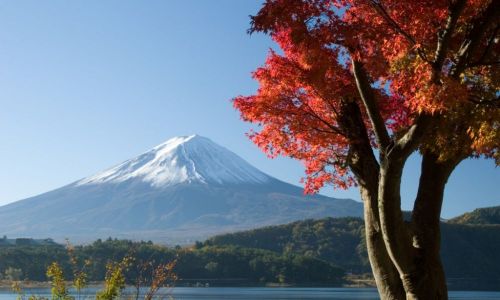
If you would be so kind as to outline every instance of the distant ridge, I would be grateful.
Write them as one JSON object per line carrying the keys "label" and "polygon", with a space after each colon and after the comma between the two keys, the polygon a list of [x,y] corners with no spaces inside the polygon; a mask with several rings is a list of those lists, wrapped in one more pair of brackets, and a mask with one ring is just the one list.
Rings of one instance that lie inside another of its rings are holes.
{"label": "distant ridge", "polygon": [[362,203],[347,199],[335,199],[320,195],[304,196],[301,188],[281,181],[262,172],[234,153],[204,137],[196,135],[173,138],[138,156],[106,170],[50,192],[0,207],[0,232],[15,237],[50,238],[61,240],[68,238],[75,242],[86,242],[101,238],[112,237],[183,244],[202,239],[215,234],[276,224],[282,224],[301,219],[334,216],[362,216]]}
{"label": "distant ridge", "polygon": [[457,224],[474,224],[478,225],[480,224],[484,225],[489,224],[500,224],[500,206],[496,206],[494,207],[478,208],[471,212],[468,212],[464,214],[448,220],[448,223]]}

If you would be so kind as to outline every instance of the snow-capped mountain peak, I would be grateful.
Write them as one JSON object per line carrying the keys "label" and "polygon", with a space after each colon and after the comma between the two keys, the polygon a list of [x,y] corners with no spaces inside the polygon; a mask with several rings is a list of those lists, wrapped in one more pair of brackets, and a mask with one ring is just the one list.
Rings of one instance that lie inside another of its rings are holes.
{"label": "snow-capped mountain peak", "polygon": [[181,244],[205,239],[215,234],[276,224],[282,224],[298,220],[331,216],[362,216],[362,204],[351,200],[334,199],[319,195],[305,196],[301,188],[278,180],[261,172],[230,151],[203,137],[194,135],[173,138],[136,157],[95,175],[39,195],[0,207],[0,232],[9,236],[43,238],[50,237],[60,241],[69,238],[73,241],[86,243],[99,238],[113,237],[140,240],[149,239],[154,241]]}
{"label": "snow-capped mountain peak", "polygon": [[155,187],[169,186],[180,183],[190,183],[194,182],[216,184],[250,184],[263,183],[273,179],[252,166],[234,153],[204,137],[197,135],[191,135],[172,138],[148,151],[136,157],[90,177],[80,180],[76,185],[84,185],[104,183],[117,183],[137,179],[150,184]]}

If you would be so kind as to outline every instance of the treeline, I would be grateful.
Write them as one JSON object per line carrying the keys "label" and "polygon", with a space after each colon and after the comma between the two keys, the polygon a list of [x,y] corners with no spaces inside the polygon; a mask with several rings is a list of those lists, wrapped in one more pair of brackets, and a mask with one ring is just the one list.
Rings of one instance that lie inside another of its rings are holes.
{"label": "treeline", "polygon": [[[147,279],[152,277],[151,274],[141,274],[143,264],[162,264],[176,260],[174,271],[179,279],[178,283],[182,284],[207,283],[211,285],[241,285],[274,283],[291,284],[338,285],[342,283],[344,274],[343,269],[336,267],[332,264],[316,258],[292,253],[282,254],[262,249],[254,249],[230,245],[224,246],[203,246],[199,243],[193,247],[183,248],[179,247],[171,248],[154,244],[150,242],[137,242],[109,239],[104,241],[99,240],[89,245],[72,247],[71,254],[77,266],[85,266],[88,281],[103,281],[106,274],[106,266],[109,261],[119,262],[125,257],[131,257],[134,263],[124,271],[125,278],[128,284],[134,284],[141,275],[145,280],[144,284],[148,284]],[[58,262],[67,280],[73,280],[72,263],[67,249],[64,245],[30,246],[16,246],[0,247],[0,271],[7,277],[12,277],[15,273],[20,278],[7,278],[13,280],[24,280],[47,281],[46,271],[48,266],[53,262]]]}

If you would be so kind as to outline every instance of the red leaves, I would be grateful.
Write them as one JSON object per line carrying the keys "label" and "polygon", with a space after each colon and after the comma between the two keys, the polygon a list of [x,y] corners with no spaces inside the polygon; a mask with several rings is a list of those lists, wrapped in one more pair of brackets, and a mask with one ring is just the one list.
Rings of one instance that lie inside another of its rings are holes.
{"label": "red leaves", "polygon": [[[460,115],[457,111],[465,108],[471,91],[479,91],[483,94],[495,95],[494,89],[484,87],[493,81],[487,77],[495,73],[484,68],[476,68],[475,73],[467,75],[463,79],[450,77],[449,70],[453,63],[453,58],[465,35],[470,22],[485,6],[487,1],[476,0],[470,1],[458,20],[455,33],[451,36],[444,66],[437,70],[432,62],[438,41],[449,15],[449,0],[424,0],[418,1],[382,0],[268,0],[256,16],[252,18],[252,31],[261,31],[270,34],[283,51],[283,56],[271,51],[264,65],[252,74],[259,83],[259,89],[255,95],[234,98],[234,107],[240,111],[243,119],[260,125],[260,131],[250,133],[250,138],[271,157],[286,155],[303,161],[306,169],[305,187],[307,192],[317,192],[324,184],[332,184],[341,188],[347,188],[355,183],[349,171],[349,150],[356,141],[348,140],[345,129],[338,123],[342,116],[338,110],[342,101],[355,101],[362,106],[355,82],[350,70],[350,59],[354,58],[362,62],[372,81],[373,89],[380,113],[391,135],[397,137],[406,132],[416,116],[421,113]],[[482,124],[480,115],[474,117],[476,130],[470,129],[467,136],[490,137],[486,145],[490,154],[497,144],[484,128],[498,128],[498,122]],[[363,107],[364,123],[372,145],[376,147],[370,125]],[[458,118],[443,118],[446,122],[457,122]],[[455,127],[450,123],[448,133]]]}

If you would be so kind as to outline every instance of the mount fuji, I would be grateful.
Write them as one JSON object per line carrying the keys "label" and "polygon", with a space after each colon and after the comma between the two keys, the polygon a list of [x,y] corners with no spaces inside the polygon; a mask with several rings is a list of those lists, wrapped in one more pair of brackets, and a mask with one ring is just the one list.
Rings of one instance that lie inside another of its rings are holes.
{"label": "mount fuji", "polygon": [[320,218],[328,216],[362,216],[362,204],[353,200],[332,198],[320,195],[305,196],[299,187],[283,182],[260,171],[232,152],[204,137],[194,135],[173,138],[136,157],[97,174],[52,191],[0,207],[0,233],[15,237],[52,238],[56,240],[67,238],[74,242],[87,242],[100,238],[114,237],[138,240],[151,240],[157,242],[183,244],[206,238],[211,235],[269,225],[281,224],[308,218]]}

